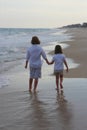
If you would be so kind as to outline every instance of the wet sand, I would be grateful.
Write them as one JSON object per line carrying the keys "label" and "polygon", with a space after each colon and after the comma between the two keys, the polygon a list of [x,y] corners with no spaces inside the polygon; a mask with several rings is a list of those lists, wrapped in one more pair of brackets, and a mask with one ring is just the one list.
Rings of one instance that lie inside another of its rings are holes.
{"label": "wet sand", "polygon": [[[11,75],[12,80],[14,84],[5,89],[5,88],[0,90],[0,130],[49,130],[81,130],[87,128],[87,106],[86,102],[87,98],[87,79],[81,78],[80,79],[74,78],[73,79],[69,78],[70,79],[66,78],[64,80],[64,89],[58,93],[55,89],[55,86],[54,77],[50,76],[48,79],[42,78],[39,83],[38,87],[38,91],[35,93],[29,93],[28,90],[27,81],[27,77],[25,73],[19,73],[15,79],[15,75]],[[23,81],[22,82],[21,80],[21,76],[25,76],[25,80]],[[21,82],[20,81],[20,85],[19,82],[20,80]]]}
{"label": "wet sand", "polygon": [[[68,33],[72,33],[77,36],[75,40],[68,42],[70,41],[66,42],[71,46],[64,50],[64,53],[71,58],[75,60],[76,63],[80,63],[80,66],[77,68],[69,71],[69,72],[64,79],[63,85],[64,87],[63,91],[61,91],[58,93],[55,89],[55,77],[50,75],[52,72],[52,68],[50,67],[45,63],[44,63],[42,71],[42,77],[38,85],[38,91],[35,93],[29,93],[28,90],[28,70],[24,70],[24,63],[16,67],[8,73],[7,74],[10,80],[10,85],[0,89],[0,130],[85,130],[87,127],[87,106],[86,102],[87,98],[87,86],[86,69],[84,66],[86,65],[85,56],[84,58],[81,56],[85,55],[81,52],[85,53],[86,56],[85,47],[86,49],[87,44],[83,42],[83,46],[78,39],[78,35],[81,34],[80,30],[76,29],[70,29],[66,32]],[[79,42],[74,41],[77,39]],[[82,72],[86,72],[84,74],[84,76]],[[84,37],[80,40],[85,39]],[[79,54],[76,52],[78,52],[81,51]],[[76,46],[74,50],[74,46],[74,45]],[[76,49],[75,53],[73,53],[74,51]],[[82,45],[79,47],[77,46]],[[76,50],[80,49],[79,51]],[[78,43],[79,45],[76,44]],[[72,51],[69,50],[71,49]]]}

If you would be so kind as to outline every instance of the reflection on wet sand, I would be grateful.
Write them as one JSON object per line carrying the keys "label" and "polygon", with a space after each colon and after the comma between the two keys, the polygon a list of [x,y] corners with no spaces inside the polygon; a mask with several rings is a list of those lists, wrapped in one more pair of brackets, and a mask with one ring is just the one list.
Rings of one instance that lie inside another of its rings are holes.
{"label": "reflection on wet sand", "polygon": [[47,118],[47,115],[45,110],[44,107],[46,104],[44,102],[40,101],[39,96],[38,98],[38,93],[37,92],[35,93],[30,93],[30,94],[32,98],[31,102],[32,112],[32,120],[33,118],[32,123],[32,130],[44,130],[42,129],[46,130],[50,130],[50,124]]}
{"label": "reflection on wet sand", "polygon": [[72,121],[73,116],[72,112],[72,108],[71,103],[69,103],[66,99],[64,95],[64,91],[62,91],[59,93],[55,91],[46,91],[45,94],[43,90],[42,92],[38,92],[34,93],[32,92],[27,95],[25,99],[23,99],[26,104],[24,108],[24,110],[22,114],[22,119],[20,123],[24,126],[28,126],[26,127],[30,129],[28,130],[73,130]]}
{"label": "reflection on wet sand", "polygon": [[65,100],[64,92],[62,89],[59,94],[59,91],[57,94],[58,110],[58,117],[60,124],[59,122],[60,125],[59,126],[61,127],[60,130],[62,129],[63,130],[72,130],[72,125],[71,127],[72,122],[71,124],[72,116],[72,111],[71,107],[72,109],[71,104],[70,105],[66,99]]}

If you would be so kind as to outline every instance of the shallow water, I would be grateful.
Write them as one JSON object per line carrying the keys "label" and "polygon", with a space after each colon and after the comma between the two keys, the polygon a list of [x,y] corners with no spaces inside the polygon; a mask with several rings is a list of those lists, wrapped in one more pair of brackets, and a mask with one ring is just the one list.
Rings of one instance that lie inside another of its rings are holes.
{"label": "shallow water", "polygon": [[87,98],[87,79],[64,79],[64,89],[58,93],[55,89],[55,85],[54,80],[51,76],[48,80],[41,79],[43,80],[39,83],[38,90],[36,93],[29,93],[25,86],[23,87],[25,83],[21,82],[19,87],[17,82],[16,85],[13,86],[17,87],[14,89],[10,87],[9,91],[6,91],[7,88],[5,88],[1,89],[0,94],[0,129],[13,130],[39,130],[81,130],[86,128],[87,126],[87,106],[86,102]]}
{"label": "shallow water", "polygon": [[[10,28],[0,28],[0,88],[4,87],[2,86],[7,86],[10,84],[7,82],[8,78],[8,77],[5,76],[5,73],[8,71],[10,71],[10,69],[14,69],[14,67],[19,65],[20,64],[22,63],[20,62],[24,60],[26,56],[26,52],[27,48],[31,45],[31,40],[32,36],[36,35],[37,36],[38,36],[41,42],[41,46],[43,46],[43,47],[48,45],[49,51],[54,49],[55,43],[58,44],[60,42],[67,41],[65,40],[70,40],[71,36],[63,32],[66,30],[62,29],[41,29],[39,28],[35,29],[31,29],[31,28],[29,29],[25,28],[27,29],[12,28],[8,29]],[[50,46],[52,45],[54,44],[54,46]],[[63,46],[67,46],[65,45],[63,44]],[[46,49],[45,47],[44,49]]]}
{"label": "shallow water", "polygon": [[2,118],[0,122],[0,128],[11,130],[9,129],[19,129],[24,130],[22,129],[36,130],[40,129],[41,130],[51,130],[55,128],[56,130],[57,128],[59,129],[62,127],[67,126],[67,128],[71,126],[69,124],[72,116],[70,108],[68,107],[72,106],[68,104],[67,100],[64,99],[63,95],[56,94],[55,96],[49,94],[52,94],[50,93],[46,94],[46,92],[42,95],[43,94],[39,92],[37,93],[32,93],[28,94],[27,92],[24,92],[25,94],[24,96],[23,92],[14,92],[12,93],[8,93],[7,95],[3,95],[5,100],[4,99],[3,106],[4,109],[0,110],[2,111],[1,116]]}

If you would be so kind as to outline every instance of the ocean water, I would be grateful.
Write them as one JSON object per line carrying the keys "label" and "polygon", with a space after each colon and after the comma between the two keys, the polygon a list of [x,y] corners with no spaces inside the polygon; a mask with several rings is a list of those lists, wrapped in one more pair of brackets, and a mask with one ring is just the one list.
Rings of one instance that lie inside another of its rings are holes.
{"label": "ocean water", "polygon": [[[65,41],[70,40],[71,36],[65,33],[66,30],[60,29],[48,29],[50,28],[42,29],[39,28],[35,29],[30,29],[32,28],[27,29],[11,28],[0,28],[0,88],[2,88],[4,86],[8,85],[8,79],[5,74],[8,71],[15,66],[19,65],[25,58],[26,54],[25,55],[27,47],[29,47],[31,44],[31,40],[32,36],[38,36],[41,42],[41,46],[43,47],[46,52],[47,53],[52,50],[54,50],[54,47],[55,45]],[[63,49],[64,48],[69,46],[66,44],[61,44],[62,45]]]}

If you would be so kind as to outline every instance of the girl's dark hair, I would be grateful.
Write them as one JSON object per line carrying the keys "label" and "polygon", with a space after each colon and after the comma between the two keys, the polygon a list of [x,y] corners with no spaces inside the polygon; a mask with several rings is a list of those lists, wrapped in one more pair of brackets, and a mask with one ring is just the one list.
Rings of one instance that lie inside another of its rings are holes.
{"label": "girl's dark hair", "polygon": [[40,41],[38,37],[37,36],[33,36],[31,42],[33,44],[40,44]]}
{"label": "girl's dark hair", "polygon": [[59,54],[63,53],[62,49],[60,45],[56,45],[55,48],[55,54]]}

